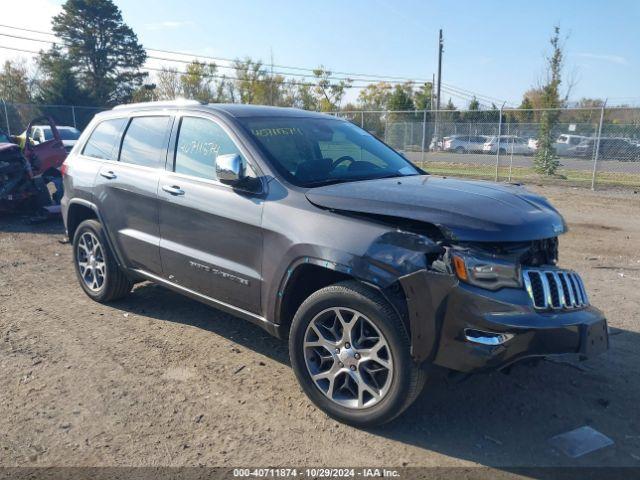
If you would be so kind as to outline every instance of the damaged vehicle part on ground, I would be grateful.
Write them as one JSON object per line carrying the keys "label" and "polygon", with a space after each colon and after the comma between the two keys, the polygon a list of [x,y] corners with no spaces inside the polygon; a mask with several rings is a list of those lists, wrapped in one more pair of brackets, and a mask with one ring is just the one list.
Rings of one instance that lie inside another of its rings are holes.
{"label": "damaged vehicle part on ground", "polygon": [[315,404],[336,419],[365,427],[390,421],[412,404],[430,375],[443,372],[461,375],[506,368],[518,361],[560,355],[590,358],[608,349],[607,319],[590,304],[580,276],[558,264],[558,237],[567,230],[564,220],[548,201],[519,186],[431,177],[385,144],[349,122],[321,114],[290,109],[244,105],[211,105],[182,101],[123,106],[98,114],[84,132],[66,163],[63,214],[80,286],[95,301],[106,302],[125,296],[136,282],[149,280],[250,321],[288,342],[292,367],[303,390]]}
{"label": "damaged vehicle part on ground", "polygon": [[[40,117],[32,120],[23,136],[11,138],[7,133],[0,135],[0,165],[0,211],[13,211],[17,209],[26,207],[32,210],[44,209],[54,213],[59,211],[59,206],[63,193],[62,175],[60,170],[67,154],[53,119],[49,117]],[[27,139],[34,123],[46,121],[52,137],[45,141],[35,144]],[[48,184],[53,184],[53,195],[49,192]]]}

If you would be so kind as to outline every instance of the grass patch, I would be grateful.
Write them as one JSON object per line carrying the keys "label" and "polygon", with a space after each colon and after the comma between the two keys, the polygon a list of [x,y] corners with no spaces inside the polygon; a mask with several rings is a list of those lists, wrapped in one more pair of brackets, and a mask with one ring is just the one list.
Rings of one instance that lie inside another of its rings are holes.
{"label": "grass patch", "polygon": [[[549,184],[591,185],[592,172],[588,171],[559,168],[556,176],[546,176],[538,174],[532,168],[514,166],[511,170],[511,181],[528,183]],[[428,161],[422,162],[418,161],[417,164],[428,172],[436,175],[465,177],[495,180],[495,167],[487,165]],[[596,186],[629,187],[640,187],[640,173],[602,172],[596,172]],[[498,181],[509,181],[509,166],[500,166],[498,170]]]}

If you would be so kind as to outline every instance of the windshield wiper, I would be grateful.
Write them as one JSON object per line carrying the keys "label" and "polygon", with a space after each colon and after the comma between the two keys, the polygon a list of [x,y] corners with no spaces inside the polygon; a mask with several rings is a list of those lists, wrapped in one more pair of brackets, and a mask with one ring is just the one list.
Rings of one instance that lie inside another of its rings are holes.
{"label": "windshield wiper", "polygon": [[352,181],[356,181],[353,179],[343,178],[341,179],[328,179],[311,182],[307,182],[302,185],[305,187],[313,187],[331,185],[335,184],[348,182]]}
{"label": "windshield wiper", "polygon": [[412,176],[417,176],[421,173],[410,174],[406,175],[397,173],[391,173],[391,174],[379,176],[353,177],[344,178],[336,179],[329,179],[312,182],[305,183],[304,186],[307,187],[313,187],[331,185],[341,183],[345,183],[361,181],[375,180],[393,178],[398,178]]}

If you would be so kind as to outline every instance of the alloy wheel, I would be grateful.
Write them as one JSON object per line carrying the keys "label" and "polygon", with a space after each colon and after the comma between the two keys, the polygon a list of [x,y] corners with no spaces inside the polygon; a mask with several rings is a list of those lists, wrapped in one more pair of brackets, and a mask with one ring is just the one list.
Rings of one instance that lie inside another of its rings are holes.
{"label": "alloy wheel", "polygon": [[106,277],[106,266],[103,247],[95,234],[88,231],[82,234],[78,242],[76,254],[76,260],[81,277],[85,285],[91,290],[95,292],[99,291],[103,287]]}
{"label": "alloy wheel", "polygon": [[370,407],[380,402],[389,391],[393,375],[393,364],[389,344],[383,334],[372,321],[360,312],[349,308],[335,307],[322,311],[311,320],[304,334],[304,357],[309,374],[318,389],[331,400],[347,408],[361,409]]}

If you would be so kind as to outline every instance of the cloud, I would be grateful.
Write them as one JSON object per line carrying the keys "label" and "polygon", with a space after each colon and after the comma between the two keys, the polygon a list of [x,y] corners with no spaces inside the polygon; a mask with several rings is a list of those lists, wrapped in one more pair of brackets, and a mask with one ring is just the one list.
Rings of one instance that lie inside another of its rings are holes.
{"label": "cloud", "polygon": [[629,65],[628,61],[625,57],[617,55],[602,54],[588,53],[582,52],[584,53],[578,53],[577,56],[583,58],[602,61],[622,65]]}
{"label": "cloud", "polygon": [[161,21],[163,22],[148,23],[144,26],[149,30],[155,30],[176,29],[195,25],[194,21]]}

